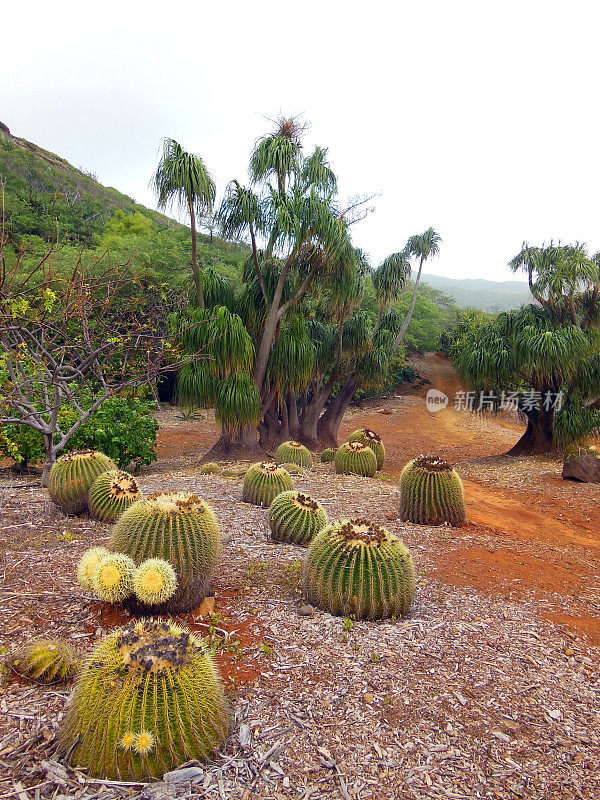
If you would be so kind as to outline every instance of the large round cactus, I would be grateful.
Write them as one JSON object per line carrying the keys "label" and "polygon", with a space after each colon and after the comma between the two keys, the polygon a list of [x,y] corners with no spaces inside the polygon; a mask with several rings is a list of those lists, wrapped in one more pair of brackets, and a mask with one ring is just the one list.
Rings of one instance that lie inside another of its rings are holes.
{"label": "large round cactus", "polygon": [[102,473],[95,479],[90,488],[88,495],[88,503],[91,516],[100,521],[114,523],[123,512],[136,501],[142,499],[142,494],[134,477],[125,471],[117,470],[111,470]]}
{"label": "large round cactus", "polygon": [[157,779],[189,760],[205,760],[211,757],[227,737],[229,722],[229,711],[218,672],[203,642],[187,630],[173,624],[144,621],[112,633],[97,645],[83,666],[77,681],[58,736],[58,754],[95,778],[130,781],[146,781]]}
{"label": "large round cactus", "polygon": [[385,448],[380,436],[369,428],[363,428],[355,431],[348,437],[348,441],[358,441],[366,445],[372,449],[377,459],[377,470],[381,469],[383,465],[385,457]]}
{"label": "large round cactus", "polygon": [[92,588],[97,597],[104,602],[113,603],[119,603],[125,600],[133,594],[134,590],[133,584],[136,567],[132,558],[122,553],[107,553],[98,563],[92,575]]}
{"label": "large round cactus", "polygon": [[174,570],[170,564],[162,559],[149,559],[141,564],[137,569],[134,576],[133,589],[138,600],[148,606],[152,606],[164,604],[175,594],[177,587],[177,578]]}
{"label": "large round cactus", "polygon": [[302,467],[311,467],[313,462],[310,451],[302,444],[293,440],[280,444],[275,453],[275,460],[277,464],[292,463]]}
{"label": "large round cactus", "polygon": [[88,492],[95,479],[103,472],[118,469],[113,461],[102,453],[91,450],[69,452],[58,459],[53,465],[50,471],[48,489],[51,500],[66,514],[76,515],[85,511],[88,506]]}
{"label": "large round cactus", "polygon": [[282,492],[294,489],[293,481],[288,472],[273,462],[261,462],[253,465],[247,470],[244,480],[242,495],[243,501],[261,506],[268,507],[276,496]]}
{"label": "large round cactus", "polygon": [[412,559],[408,550],[400,540],[381,526],[364,519],[339,520],[323,529],[314,539],[309,548],[304,566],[303,587],[307,601],[336,615],[358,618],[378,619],[407,613],[413,601],[415,590],[415,574]]}
{"label": "large round cactus", "polygon": [[7,667],[17,674],[32,681],[45,684],[50,684],[66,682],[72,679],[78,670],[81,657],[69,644],[57,639],[36,639],[10,653],[6,660]]}
{"label": "large round cactus", "polygon": [[406,464],[400,476],[400,511],[402,520],[425,525],[440,525],[444,523],[456,526],[465,522],[466,517],[463,484],[458,474],[447,461],[437,457],[422,455]]}
{"label": "large round cactus", "polygon": [[287,491],[278,495],[271,504],[269,514],[269,523],[274,541],[302,545],[308,545],[316,534],[326,526],[328,521],[327,515],[320,503],[309,496],[296,491]]}
{"label": "large round cactus", "polygon": [[217,520],[210,506],[195,495],[187,492],[174,492],[150,496],[134,504],[121,515],[114,528],[108,542],[109,550],[128,554],[138,566],[148,559],[158,558],[169,562],[176,573],[178,588],[174,595],[163,604],[145,607],[130,599],[128,603],[134,611],[155,614],[163,612],[174,613],[189,611],[197,607],[205,597],[211,576],[219,560],[222,549],[222,541]]}
{"label": "large round cactus", "polygon": [[321,454],[321,463],[329,463],[334,461],[335,457],[335,453],[336,451],[331,448],[326,448]]}
{"label": "large round cactus", "polygon": [[362,476],[372,477],[375,473],[377,469],[377,459],[371,448],[357,441],[343,443],[334,456],[336,472],[344,474],[354,474]]}

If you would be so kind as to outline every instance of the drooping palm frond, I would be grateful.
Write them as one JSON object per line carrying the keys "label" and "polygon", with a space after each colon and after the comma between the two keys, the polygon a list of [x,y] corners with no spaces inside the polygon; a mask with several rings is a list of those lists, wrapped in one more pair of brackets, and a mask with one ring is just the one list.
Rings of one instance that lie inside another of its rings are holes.
{"label": "drooping palm frond", "polygon": [[261,232],[264,228],[264,217],[262,205],[257,195],[249,188],[242,186],[237,180],[233,180],[228,185],[216,215],[216,220],[220,227],[222,233],[225,238],[236,239],[242,236],[251,230],[256,234]]}
{"label": "drooping palm frond", "polygon": [[164,138],[161,158],[152,180],[158,201],[158,207],[164,209],[176,204],[181,210],[188,210],[190,203],[197,215],[212,211],[216,193],[216,186],[200,156],[186,152],[178,142],[171,138]]}
{"label": "drooping palm frond", "polygon": [[233,314],[223,306],[214,308],[208,327],[209,345],[209,352],[216,365],[217,372],[222,379],[242,371],[248,372],[252,369],[254,360],[254,347],[251,339],[241,319],[237,314]]}
{"label": "drooping palm frond", "polygon": [[255,384],[250,375],[244,372],[237,372],[219,383],[216,391],[215,414],[217,422],[225,426],[230,430],[240,430],[257,422],[261,407],[260,396]]}
{"label": "drooping palm frond", "polygon": [[439,254],[440,244],[442,240],[438,233],[430,226],[424,233],[411,236],[408,240],[405,249],[406,253],[410,256],[414,256],[426,260],[430,257]]}
{"label": "drooping palm frond", "polygon": [[282,395],[289,391],[295,392],[306,385],[314,368],[316,359],[316,347],[309,337],[307,328],[301,319],[297,317],[289,324],[284,326],[269,358],[268,373],[269,380],[276,385],[278,393]]}
{"label": "drooping palm frond", "polygon": [[372,345],[371,338],[372,327],[368,315],[363,311],[358,311],[345,321],[343,328],[343,334],[342,338],[344,351],[354,357],[368,352]]}
{"label": "drooping palm frond", "polygon": [[337,332],[335,326],[325,321],[319,320],[311,319],[306,321],[306,326],[307,334],[315,348],[315,369],[318,374],[322,374],[328,371],[334,363],[336,355],[337,339]]}
{"label": "drooping palm frond", "polygon": [[[234,310],[235,294],[232,282],[222,275],[213,265],[204,269],[199,272],[199,278],[202,288],[205,307],[211,309],[217,306],[224,306],[233,311]],[[191,291],[189,300],[193,306],[196,302],[197,298],[195,293]]]}
{"label": "drooping palm frond", "polygon": [[326,148],[316,147],[312,154],[302,163],[301,178],[303,188],[315,187],[321,193],[327,197],[335,193],[337,189],[337,179],[329,164],[327,157],[328,150]]}
{"label": "drooping palm frond", "polygon": [[392,302],[396,300],[405,287],[411,273],[410,256],[405,252],[398,252],[392,254],[385,259],[373,273],[373,284],[375,289],[378,309],[386,309]]}
{"label": "drooping palm frond", "polygon": [[249,168],[252,181],[255,183],[266,180],[273,176],[277,177],[278,191],[282,193],[285,189],[287,179],[298,171],[301,151],[300,137],[304,127],[295,118],[279,119],[276,129],[273,133],[258,139],[251,155]]}

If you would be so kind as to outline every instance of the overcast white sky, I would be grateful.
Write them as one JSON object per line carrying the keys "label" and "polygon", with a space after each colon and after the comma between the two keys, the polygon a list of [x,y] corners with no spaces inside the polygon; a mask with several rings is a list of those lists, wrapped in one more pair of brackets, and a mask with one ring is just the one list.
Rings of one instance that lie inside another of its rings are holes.
{"label": "overcast white sky", "polygon": [[426,270],[449,277],[511,278],[505,264],[520,248],[523,238],[535,244],[551,238],[586,241],[592,252],[600,248],[599,218],[598,3],[561,0],[433,0],[346,2],[183,2],[58,2],[6,3],[1,15],[0,118],[12,131],[99,175],[99,180],[154,208],[154,200],[148,185],[163,135],[202,155],[222,191],[230,178],[245,180],[250,147],[278,113],[301,114],[312,124],[305,143],[327,145],[344,196],[379,192],[375,213],[354,228],[354,242],[370,254],[373,266],[404,245],[407,237],[433,225],[443,238],[442,253]]}

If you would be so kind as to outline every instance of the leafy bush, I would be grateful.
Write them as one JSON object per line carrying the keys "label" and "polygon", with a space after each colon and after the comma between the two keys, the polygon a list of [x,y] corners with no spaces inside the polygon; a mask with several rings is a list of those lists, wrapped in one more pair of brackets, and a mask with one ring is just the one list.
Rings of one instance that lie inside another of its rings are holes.
{"label": "leafy bush", "polygon": [[[137,398],[114,397],[106,401],[72,437],[64,451],[91,448],[105,453],[121,468],[137,469],[156,460],[155,448],[158,424],[151,414],[151,404]],[[11,424],[0,427],[0,453],[14,460],[22,468],[44,461],[43,438],[29,426]],[[63,430],[69,427],[69,419],[74,416],[73,410],[65,406],[60,412],[60,425]]]}

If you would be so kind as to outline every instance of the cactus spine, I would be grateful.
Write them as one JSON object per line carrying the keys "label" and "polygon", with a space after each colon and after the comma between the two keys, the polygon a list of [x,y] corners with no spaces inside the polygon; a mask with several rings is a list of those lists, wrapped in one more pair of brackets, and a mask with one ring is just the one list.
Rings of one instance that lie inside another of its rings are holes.
{"label": "cactus spine", "polygon": [[172,598],[163,604],[146,608],[133,605],[135,611],[153,613],[178,613],[192,610],[200,604],[206,593],[210,579],[221,555],[222,543],[217,519],[209,505],[195,495],[187,492],[174,492],[154,495],[137,502],[124,512],[117,522],[110,537],[108,545],[111,550],[126,553],[139,565],[148,559],[159,558],[170,563],[176,573],[178,588]]}
{"label": "cactus spine", "polygon": [[98,563],[92,575],[92,588],[99,599],[105,602],[118,603],[123,601],[133,594],[133,584],[136,567],[134,561],[128,556],[121,553],[107,553]]}
{"label": "cactus spine", "polygon": [[326,448],[321,454],[321,463],[329,463],[334,461],[335,457],[335,450],[330,448]]}
{"label": "cactus spine", "polygon": [[77,570],[77,577],[78,581],[84,590],[89,591],[93,590],[92,578],[95,570],[102,558],[108,555],[109,551],[103,547],[92,547],[84,552],[78,563]]}
{"label": "cactus spine", "polygon": [[288,472],[273,462],[261,462],[253,465],[247,470],[244,480],[242,495],[243,501],[261,506],[268,507],[276,496],[284,491],[288,491],[294,488],[293,481]]}
{"label": "cactus spine", "polygon": [[371,477],[374,475],[377,469],[377,459],[371,448],[357,441],[343,443],[336,453],[334,461],[337,473],[348,474],[355,474],[360,476]]}
{"label": "cactus spine", "polygon": [[187,630],[173,624],[144,621],[112,633],[98,644],[82,668],[58,736],[58,753],[63,758],[69,753],[72,765],[87,769],[89,776],[114,780],[145,781],[162,778],[163,774],[192,759],[206,760],[216,752],[227,736],[229,721],[229,712],[219,674],[203,642]]}
{"label": "cactus spine", "polygon": [[88,493],[91,486],[97,476],[104,472],[118,469],[113,461],[102,453],[91,450],[69,452],[58,459],[53,465],[50,471],[48,489],[51,500],[67,515],[76,515],[85,511],[88,506]]}
{"label": "cactus spine", "polygon": [[327,515],[320,503],[309,496],[295,491],[288,491],[280,494],[273,500],[269,513],[269,523],[274,541],[300,545],[308,545],[315,535],[327,525],[328,520]]}
{"label": "cactus spine", "polygon": [[440,525],[444,523],[456,526],[465,522],[466,517],[463,484],[458,474],[447,461],[436,457],[422,455],[406,464],[400,476],[400,506],[401,518],[405,521],[426,525]]}
{"label": "cactus spine", "polygon": [[89,489],[88,498],[88,503],[91,516],[96,519],[103,522],[114,523],[123,512],[136,501],[142,498],[142,494],[134,477],[125,471],[117,470],[112,470],[102,473],[96,478]]}
{"label": "cactus spine", "polygon": [[372,449],[377,459],[377,470],[381,470],[385,459],[385,448],[380,436],[375,432],[367,428],[363,428],[355,431],[348,437],[348,441],[358,441],[366,445]]}
{"label": "cactus spine", "polygon": [[81,656],[75,650],[66,643],[56,639],[37,639],[12,652],[6,659],[6,664],[9,669],[21,676],[35,682],[46,684],[51,684],[67,682],[73,678],[78,670]]}
{"label": "cactus spine", "polygon": [[137,569],[134,576],[133,588],[136,598],[143,604],[151,606],[163,604],[172,598],[177,588],[177,578],[174,570],[170,564],[162,559],[149,559],[141,564]]}
{"label": "cactus spine", "polygon": [[312,467],[312,457],[310,451],[300,443],[293,440],[280,444],[275,453],[275,460],[277,464],[292,463],[302,467]]}
{"label": "cactus spine", "polygon": [[408,550],[398,538],[379,525],[363,519],[339,520],[318,533],[310,545],[304,567],[303,586],[307,601],[336,615],[351,616],[357,619],[379,619],[407,613],[413,601],[415,590],[415,574],[412,559]]}

